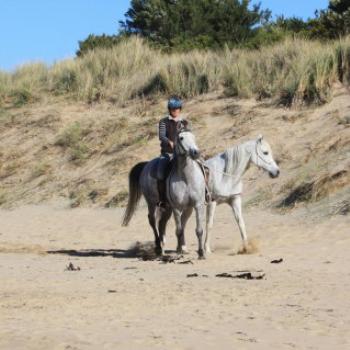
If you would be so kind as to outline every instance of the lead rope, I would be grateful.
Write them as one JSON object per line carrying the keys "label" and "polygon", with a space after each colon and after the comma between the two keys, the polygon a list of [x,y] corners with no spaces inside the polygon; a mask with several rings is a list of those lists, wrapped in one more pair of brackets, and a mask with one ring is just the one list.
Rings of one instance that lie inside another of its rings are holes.
{"label": "lead rope", "polygon": [[209,167],[202,161],[204,160],[197,160],[197,163],[202,167],[200,168],[204,167],[204,168],[217,173],[222,174],[229,177],[234,178],[236,177],[231,174],[223,171],[222,171],[214,169],[209,169]]}
{"label": "lead rope", "polygon": [[[212,197],[208,184],[209,182],[209,176],[210,172],[209,168],[205,165],[202,159],[198,159],[197,161],[196,159],[197,164],[199,165],[204,177],[205,183],[205,205],[208,205],[210,201],[211,203]],[[208,174],[207,172],[208,170]]]}

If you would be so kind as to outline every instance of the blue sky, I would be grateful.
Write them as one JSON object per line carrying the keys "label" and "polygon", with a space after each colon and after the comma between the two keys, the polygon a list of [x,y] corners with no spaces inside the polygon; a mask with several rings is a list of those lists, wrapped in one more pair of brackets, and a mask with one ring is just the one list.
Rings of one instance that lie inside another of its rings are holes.
{"label": "blue sky", "polygon": [[[97,34],[115,34],[119,28],[118,21],[122,19],[129,6],[130,0],[0,0],[0,69],[11,70],[21,64],[31,61],[42,61],[50,64],[60,59],[73,57],[78,47],[78,41],[87,37],[90,33]],[[329,0],[260,0],[263,8],[268,8],[272,10],[273,15],[297,16],[305,18],[312,17],[316,9],[326,8]]]}

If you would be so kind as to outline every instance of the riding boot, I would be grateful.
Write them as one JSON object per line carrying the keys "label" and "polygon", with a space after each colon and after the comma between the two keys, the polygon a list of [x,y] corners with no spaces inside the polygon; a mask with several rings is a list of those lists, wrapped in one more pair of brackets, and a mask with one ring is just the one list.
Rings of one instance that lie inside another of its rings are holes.
{"label": "riding boot", "polygon": [[164,180],[158,180],[157,183],[158,186],[159,200],[158,206],[164,208],[166,205],[167,200],[166,197],[166,184]]}

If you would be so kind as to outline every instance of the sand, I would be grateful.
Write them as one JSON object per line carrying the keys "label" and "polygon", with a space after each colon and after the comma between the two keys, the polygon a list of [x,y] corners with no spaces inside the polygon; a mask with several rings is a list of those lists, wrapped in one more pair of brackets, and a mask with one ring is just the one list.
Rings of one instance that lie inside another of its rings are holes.
{"label": "sand", "polygon": [[[350,253],[349,216],[317,217],[300,210],[284,214],[253,208],[244,212],[249,236],[258,246],[258,252],[250,255],[237,255],[240,245],[240,238],[229,207],[219,206],[213,231],[213,253],[204,261],[197,260],[193,217],[186,231],[189,254],[176,262],[143,261],[129,254],[128,248],[137,241],[145,242],[153,238],[147,223],[145,207],[141,207],[128,228],[120,228],[122,209],[65,209],[57,205],[39,205],[0,211],[0,349],[232,349],[350,349],[350,343]],[[235,274],[243,269],[256,274],[266,273],[263,280],[249,280],[215,277],[221,273]],[[175,256],[174,224],[169,225],[167,245],[168,253]],[[71,271],[65,269],[70,263],[81,270]],[[67,250],[66,254],[52,254],[47,251]],[[284,259],[280,264],[270,264],[274,259]],[[190,260],[186,265],[178,263]],[[196,273],[198,277],[186,277]]]}

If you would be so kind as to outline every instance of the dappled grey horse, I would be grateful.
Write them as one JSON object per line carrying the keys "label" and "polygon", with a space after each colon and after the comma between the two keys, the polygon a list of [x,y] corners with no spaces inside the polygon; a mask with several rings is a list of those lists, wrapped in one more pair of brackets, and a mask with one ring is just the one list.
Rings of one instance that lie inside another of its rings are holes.
{"label": "dappled grey horse", "polygon": [[249,141],[234,147],[228,149],[224,152],[217,155],[205,161],[205,165],[209,168],[209,182],[208,184],[212,200],[207,206],[205,252],[210,253],[210,229],[212,229],[215,210],[217,204],[226,203],[230,205],[232,209],[240,231],[243,242],[243,249],[247,251],[248,240],[245,225],[242,214],[241,201],[242,191],[243,187],[241,178],[252,163],[268,172],[272,178],[278,177],[280,172],[279,168],[273,158],[271,148],[261,135],[255,140]]}
{"label": "dappled grey horse", "polygon": [[179,131],[175,145],[173,165],[172,169],[167,179],[167,195],[168,203],[165,208],[158,207],[159,197],[156,172],[157,172],[158,158],[154,159],[149,162],[145,162],[139,163],[132,168],[129,174],[129,198],[123,221],[124,226],[128,225],[135,211],[140,198],[144,195],[148,208],[148,219],[154,233],[156,249],[156,254],[162,254],[165,241],[166,225],[173,211],[176,225],[177,245],[177,252],[182,253],[186,248],[184,234],[184,230],[187,222],[194,208],[196,215],[196,232],[198,239],[198,250],[199,258],[204,258],[203,232],[205,213],[205,180],[200,166],[196,161],[199,157],[199,151],[194,136],[189,130],[184,129]]}

